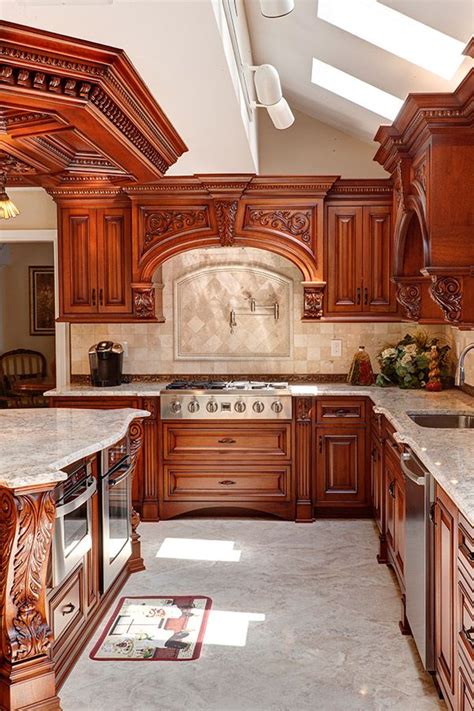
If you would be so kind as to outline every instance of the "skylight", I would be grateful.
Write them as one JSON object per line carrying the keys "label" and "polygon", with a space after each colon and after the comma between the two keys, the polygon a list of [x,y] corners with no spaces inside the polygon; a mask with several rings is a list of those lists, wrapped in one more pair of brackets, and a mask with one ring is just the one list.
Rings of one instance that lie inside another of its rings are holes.
{"label": "skylight", "polygon": [[313,58],[311,82],[352,102],[366,108],[380,116],[393,120],[398,113],[403,103],[401,99],[355,77],[320,60]]}
{"label": "skylight", "polygon": [[450,79],[466,57],[462,54],[465,44],[414,19],[381,4],[376,0],[318,0],[318,18],[323,20],[366,41],[410,62],[426,69],[446,79]]}

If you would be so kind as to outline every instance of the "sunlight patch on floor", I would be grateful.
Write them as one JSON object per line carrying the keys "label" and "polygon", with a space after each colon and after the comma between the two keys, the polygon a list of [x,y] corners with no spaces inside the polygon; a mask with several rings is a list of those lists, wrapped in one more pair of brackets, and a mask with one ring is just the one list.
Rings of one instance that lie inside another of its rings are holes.
{"label": "sunlight patch on floor", "polygon": [[175,538],[166,538],[163,542],[156,556],[162,558],[211,561],[236,562],[240,562],[241,551],[234,550],[235,541],[197,539]]}
{"label": "sunlight patch on floor", "polygon": [[242,647],[246,646],[250,622],[261,622],[265,621],[265,614],[215,610],[211,610],[208,620],[204,640],[204,644],[211,645],[234,646]]}

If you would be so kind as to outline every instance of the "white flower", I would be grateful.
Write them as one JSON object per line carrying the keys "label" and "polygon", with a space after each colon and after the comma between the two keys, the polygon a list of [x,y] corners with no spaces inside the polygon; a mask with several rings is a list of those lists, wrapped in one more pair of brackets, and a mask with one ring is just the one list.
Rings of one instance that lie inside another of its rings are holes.
{"label": "white flower", "polygon": [[406,366],[410,365],[412,361],[412,357],[409,353],[405,353],[401,359],[400,362],[402,366]]}
{"label": "white flower", "polygon": [[396,355],[396,349],[394,348],[388,348],[384,350],[383,350],[381,354],[382,358],[384,359],[388,358],[393,357]]}
{"label": "white flower", "polygon": [[417,354],[418,348],[416,344],[414,343],[412,344],[410,344],[405,347],[405,353],[412,355],[416,355]]}

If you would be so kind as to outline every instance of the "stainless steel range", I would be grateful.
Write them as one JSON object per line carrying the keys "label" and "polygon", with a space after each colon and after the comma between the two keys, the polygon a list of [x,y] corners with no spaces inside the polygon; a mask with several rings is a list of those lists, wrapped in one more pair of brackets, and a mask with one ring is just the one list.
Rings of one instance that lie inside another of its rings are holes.
{"label": "stainless steel range", "polygon": [[161,395],[161,418],[167,420],[183,420],[235,419],[288,420],[292,415],[292,397],[286,382],[226,381],[172,381]]}

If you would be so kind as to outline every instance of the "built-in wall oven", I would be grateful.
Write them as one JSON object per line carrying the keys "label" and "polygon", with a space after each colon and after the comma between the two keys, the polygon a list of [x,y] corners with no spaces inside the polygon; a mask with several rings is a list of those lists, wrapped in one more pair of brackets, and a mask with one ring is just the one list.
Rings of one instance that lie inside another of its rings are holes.
{"label": "built-in wall oven", "polygon": [[131,490],[132,468],[128,438],[124,439],[102,452],[101,483],[102,523],[102,592],[106,591],[114,581],[124,567],[132,552],[131,527]]}
{"label": "built-in wall oven", "polygon": [[92,497],[97,489],[96,479],[92,470],[92,464],[90,460],[84,460],[64,469],[69,476],[55,488],[56,515],[51,557],[51,578],[53,587],[59,585],[78,564],[82,562],[84,555],[92,548]]}

